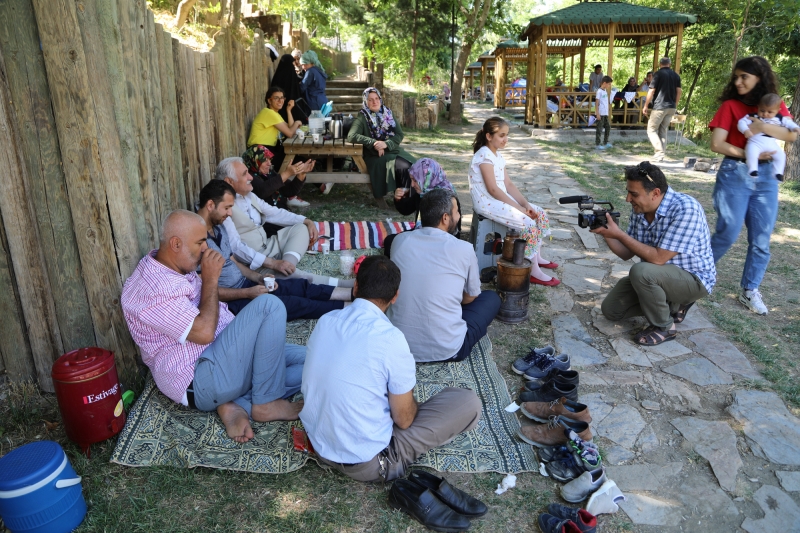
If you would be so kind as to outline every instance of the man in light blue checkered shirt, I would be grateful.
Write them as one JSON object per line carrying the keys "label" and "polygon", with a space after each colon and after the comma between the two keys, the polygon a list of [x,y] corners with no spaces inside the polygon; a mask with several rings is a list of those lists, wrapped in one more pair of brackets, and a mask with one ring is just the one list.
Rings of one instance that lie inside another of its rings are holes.
{"label": "man in light blue checkered shirt", "polygon": [[636,342],[642,345],[656,345],[673,339],[677,336],[675,324],[682,322],[695,301],[710,294],[716,281],[716,272],[710,244],[710,233],[703,208],[696,199],[670,188],[662,171],[647,161],[635,167],[626,167],[627,200],[633,207],[627,233],[620,229],[609,215],[607,226],[592,231],[604,237],[610,249],[624,261],[636,256],[642,260],[631,267],[629,275],[618,282],[602,303],[602,312],[608,320],[616,321],[635,316],[644,316],[651,325],[636,336]]}

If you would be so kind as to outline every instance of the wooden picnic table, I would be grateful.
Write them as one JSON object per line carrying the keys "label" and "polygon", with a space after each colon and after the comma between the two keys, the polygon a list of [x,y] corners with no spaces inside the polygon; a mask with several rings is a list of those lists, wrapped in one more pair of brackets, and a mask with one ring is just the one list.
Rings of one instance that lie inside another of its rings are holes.
{"label": "wooden picnic table", "polygon": [[[315,169],[306,176],[306,183],[371,183],[363,157],[363,145],[348,143],[343,139],[329,140],[324,140],[314,143],[310,135],[302,139],[295,137],[284,139],[283,145],[286,156],[280,169],[280,173],[293,163],[295,156],[303,155],[317,158],[324,156],[328,159],[325,171]],[[333,171],[333,157],[351,157],[360,172]]]}

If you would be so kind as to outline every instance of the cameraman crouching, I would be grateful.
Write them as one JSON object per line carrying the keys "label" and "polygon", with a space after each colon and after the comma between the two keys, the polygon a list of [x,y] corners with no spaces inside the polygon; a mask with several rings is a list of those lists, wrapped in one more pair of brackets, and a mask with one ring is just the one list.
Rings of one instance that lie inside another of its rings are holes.
{"label": "cameraman crouching", "polygon": [[601,227],[591,231],[603,236],[611,250],[625,261],[636,255],[642,260],[630,269],[630,274],[618,282],[602,303],[602,312],[607,319],[614,321],[635,316],[644,316],[651,324],[634,338],[639,345],[652,346],[675,339],[677,333],[675,325],[683,321],[689,309],[695,301],[710,294],[715,283],[716,273],[710,242],[710,234],[703,208],[696,199],[688,195],[676,192],[669,187],[661,170],[647,161],[633,167],[626,167],[627,193],[626,201],[632,205],[632,212],[627,233],[621,230],[610,215],[606,215],[608,227]]}

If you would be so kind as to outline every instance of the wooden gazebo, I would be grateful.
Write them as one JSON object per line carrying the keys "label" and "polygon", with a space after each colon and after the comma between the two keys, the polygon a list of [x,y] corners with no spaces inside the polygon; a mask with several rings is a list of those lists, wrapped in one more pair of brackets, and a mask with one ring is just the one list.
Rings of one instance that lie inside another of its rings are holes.
{"label": "wooden gazebo", "polygon": [[481,82],[482,100],[486,100],[486,96],[488,92],[488,86],[487,81],[494,75],[495,59],[494,55],[493,55],[490,50],[483,53],[479,56],[477,61],[481,64]]}
{"label": "wooden gazebo", "polygon": [[[638,81],[642,47],[648,45],[654,45],[653,58],[653,71],[658,68],[660,41],[675,37],[673,69],[680,73],[682,44],[684,28],[698,20],[694,15],[663,10],[620,2],[586,2],[531,19],[519,39],[528,39],[528,60],[527,80],[529,97],[526,101],[525,121],[529,124],[544,125],[555,114],[555,122],[566,120],[576,124],[581,123],[592,110],[594,94],[582,92],[558,92],[559,112],[547,111],[546,58],[553,55],[552,45],[559,42],[558,53],[568,54],[573,62],[575,55],[579,55],[579,83],[583,82],[585,70],[585,52],[587,47],[608,47],[608,62],[606,74],[613,77],[614,47],[636,47],[635,77]],[[634,103],[633,110],[622,111],[624,124],[642,124],[641,99]],[[578,45],[565,47],[566,43]]]}
{"label": "wooden gazebo", "polygon": [[528,59],[528,49],[526,45],[510,40],[499,42],[492,54],[495,59],[495,83],[494,104],[496,108],[515,107],[520,107],[524,105],[525,101],[525,88],[516,88],[506,87],[507,77],[507,71],[512,68],[515,63],[527,63]]}

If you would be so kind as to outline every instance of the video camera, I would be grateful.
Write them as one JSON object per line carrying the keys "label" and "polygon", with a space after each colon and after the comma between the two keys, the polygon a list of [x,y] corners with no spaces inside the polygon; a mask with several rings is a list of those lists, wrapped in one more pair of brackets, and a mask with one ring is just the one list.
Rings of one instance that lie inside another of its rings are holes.
{"label": "video camera", "polygon": [[[610,214],[614,220],[615,223],[619,223],[620,213],[615,211],[613,205],[607,201],[595,201],[591,196],[568,196],[559,198],[559,204],[572,204],[577,203],[579,211],[584,211],[591,210],[591,213],[578,213],[578,226],[582,228],[588,228],[592,230],[602,227],[607,227],[607,222],[606,213]],[[602,209],[595,206],[598,205],[607,205],[610,209]]]}

